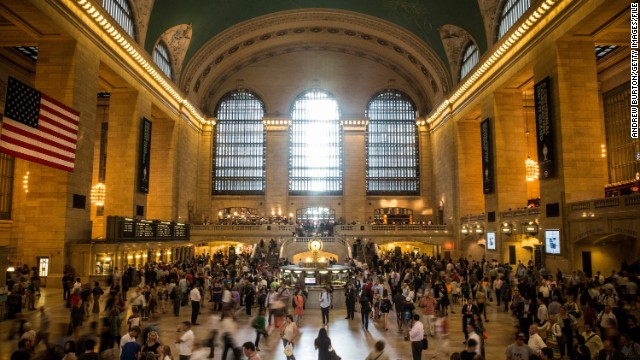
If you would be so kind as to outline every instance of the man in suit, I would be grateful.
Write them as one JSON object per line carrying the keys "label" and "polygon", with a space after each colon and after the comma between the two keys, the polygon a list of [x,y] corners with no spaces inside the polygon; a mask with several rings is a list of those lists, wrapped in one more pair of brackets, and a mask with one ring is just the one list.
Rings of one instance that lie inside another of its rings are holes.
{"label": "man in suit", "polygon": [[345,297],[347,312],[347,316],[344,318],[353,320],[354,318],[356,300],[356,296],[354,288],[352,284],[353,283],[349,283],[345,292]]}
{"label": "man in suit", "polygon": [[537,314],[537,309],[535,305],[531,301],[530,297],[526,296],[523,302],[519,303],[515,311],[515,315],[519,322],[520,331],[527,334],[530,327],[533,323],[535,314]]}
{"label": "man in suit", "polygon": [[611,339],[606,339],[604,342],[604,349],[599,352],[598,355],[597,360],[624,360],[625,357],[619,350],[615,349],[614,345]]}
{"label": "man in suit", "polygon": [[479,313],[477,305],[473,304],[473,298],[469,297],[466,304],[462,307],[461,311],[462,315],[462,328],[465,338],[465,342],[468,338],[467,325],[471,323],[473,319],[473,315]]}

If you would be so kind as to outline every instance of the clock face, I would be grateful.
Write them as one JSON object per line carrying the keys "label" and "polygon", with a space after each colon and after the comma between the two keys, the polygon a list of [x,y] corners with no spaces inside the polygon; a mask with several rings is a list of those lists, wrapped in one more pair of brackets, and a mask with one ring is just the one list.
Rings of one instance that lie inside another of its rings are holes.
{"label": "clock face", "polygon": [[321,247],[321,243],[319,241],[315,240],[310,243],[310,249],[313,251],[319,251]]}

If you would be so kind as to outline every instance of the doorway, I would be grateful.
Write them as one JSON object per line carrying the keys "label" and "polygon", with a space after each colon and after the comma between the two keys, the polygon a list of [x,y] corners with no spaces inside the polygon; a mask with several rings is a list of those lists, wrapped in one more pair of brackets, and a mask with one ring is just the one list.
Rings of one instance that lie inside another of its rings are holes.
{"label": "doorway", "polygon": [[592,277],[592,260],[591,251],[582,251],[582,269],[588,279]]}

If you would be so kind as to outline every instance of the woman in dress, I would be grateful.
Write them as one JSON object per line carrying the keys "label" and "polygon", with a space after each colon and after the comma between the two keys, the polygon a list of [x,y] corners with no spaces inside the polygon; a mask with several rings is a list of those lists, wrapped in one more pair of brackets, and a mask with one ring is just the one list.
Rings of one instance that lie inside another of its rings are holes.
{"label": "woman in dress", "polygon": [[383,326],[385,331],[388,331],[387,322],[388,315],[392,307],[392,303],[390,298],[389,297],[388,290],[384,289],[381,303],[380,308],[382,314],[383,320]]}
{"label": "woman in dress", "polygon": [[331,360],[330,353],[331,341],[327,334],[326,330],[324,327],[319,330],[318,337],[314,340],[315,349],[318,350],[318,360]]}
{"label": "woman in dress", "polygon": [[295,295],[293,301],[293,302],[295,306],[294,313],[296,317],[296,324],[301,327],[301,323],[304,313],[304,298],[300,290],[298,290]]}
{"label": "woman in dress", "polygon": [[[286,316],[286,317],[282,325],[281,330],[281,336],[283,345],[286,349],[289,344],[293,347],[299,335],[299,331],[298,327],[294,321],[293,316],[290,314]],[[287,360],[295,360],[295,355],[294,357],[293,352],[291,355],[287,355]]]}
{"label": "woman in dress", "polygon": [[157,350],[162,346],[159,341],[159,337],[157,332],[155,331],[150,331],[147,337],[147,340],[144,345],[142,349],[142,353],[151,352],[155,354],[158,354]]}

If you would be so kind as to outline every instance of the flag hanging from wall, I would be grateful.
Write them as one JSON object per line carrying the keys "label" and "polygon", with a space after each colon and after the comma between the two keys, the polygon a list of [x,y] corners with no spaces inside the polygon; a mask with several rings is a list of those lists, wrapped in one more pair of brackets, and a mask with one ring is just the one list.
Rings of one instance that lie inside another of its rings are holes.
{"label": "flag hanging from wall", "polygon": [[0,134],[0,151],[13,156],[37,163],[73,173],[74,167],[80,113],[75,110],[59,102],[21,82],[9,76],[2,130]]}

